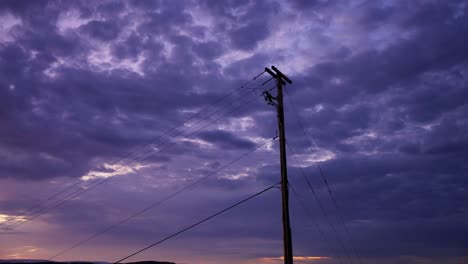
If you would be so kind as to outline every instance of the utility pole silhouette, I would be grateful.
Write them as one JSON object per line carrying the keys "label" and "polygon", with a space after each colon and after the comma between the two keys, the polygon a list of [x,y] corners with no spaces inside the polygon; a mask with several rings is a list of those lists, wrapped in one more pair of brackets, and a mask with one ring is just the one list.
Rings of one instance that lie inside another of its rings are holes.
{"label": "utility pole silhouette", "polygon": [[269,68],[265,68],[265,71],[271,75],[277,81],[277,93],[276,97],[272,96],[269,91],[264,91],[263,94],[268,104],[275,106],[277,110],[278,124],[280,151],[281,173],[282,208],[283,234],[284,258],[284,264],[293,264],[293,252],[291,231],[289,213],[289,198],[288,185],[287,170],[286,147],[285,122],[284,121],[283,92],[283,86],[287,83],[292,84],[291,80],[274,66],[271,66],[272,72]]}

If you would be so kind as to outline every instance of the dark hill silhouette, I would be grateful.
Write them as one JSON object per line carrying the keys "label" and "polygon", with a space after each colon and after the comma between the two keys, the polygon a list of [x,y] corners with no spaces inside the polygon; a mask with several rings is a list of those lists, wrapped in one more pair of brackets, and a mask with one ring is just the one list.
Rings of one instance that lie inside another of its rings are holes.
{"label": "dark hill silhouette", "polygon": [[[27,260],[0,260],[0,264],[109,264],[105,262],[93,262],[77,261],[61,262],[47,261]],[[158,261],[141,261],[137,262],[128,262],[124,264],[177,264],[173,262],[168,262],[162,261],[164,262]]]}
{"label": "dark hill silhouette", "polygon": [[137,262],[128,262],[124,264],[176,264],[172,262],[167,262],[151,261],[141,261]]}

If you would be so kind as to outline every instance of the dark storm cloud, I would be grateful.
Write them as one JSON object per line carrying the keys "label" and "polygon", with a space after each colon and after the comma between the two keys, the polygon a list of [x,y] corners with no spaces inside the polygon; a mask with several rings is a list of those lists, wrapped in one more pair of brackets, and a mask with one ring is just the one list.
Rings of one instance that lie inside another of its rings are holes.
{"label": "dark storm cloud", "polygon": [[263,23],[258,23],[254,24],[250,24],[235,30],[232,32],[231,37],[235,48],[239,48],[241,49],[248,50],[252,49],[256,46],[257,42],[265,39],[269,35],[267,26]]}
{"label": "dark storm cloud", "polygon": [[[174,117],[165,115],[166,111],[174,111],[169,106],[176,104],[186,107],[191,104],[195,107],[199,103],[212,100],[216,95],[195,96],[184,87],[191,87],[190,80],[172,77],[155,79],[151,81],[166,86],[176,85],[178,89],[167,90],[163,93],[155,93],[154,86],[143,84],[143,79],[131,74],[116,72],[105,78],[91,71],[68,68],[58,68],[54,82],[48,82],[43,74],[52,64],[57,62],[57,56],[67,56],[71,60],[84,55],[75,53],[84,49],[79,47],[81,39],[71,32],[63,36],[50,29],[48,36],[41,34],[26,34],[21,37],[26,50],[14,45],[7,45],[3,50],[2,63],[4,101],[2,107],[12,106],[7,110],[1,112],[14,122],[17,122],[17,129],[24,125],[20,118],[31,118],[34,108],[40,108],[40,112],[35,118],[35,122],[30,123],[19,136],[44,142],[41,138],[56,134],[54,142],[58,146],[62,146],[62,149],[50,146],[49,150],[56,156],[63,156],[68,147],[80,144],[85,152],[89,151],[111,149],[117,145],[121,147],[131,145],[130,141],[141,142],[130,134],[124,135],[126,130],[107,119],[100,117],[104,113],[114,113],[115,119],[126,120],[118,117],[118,111],[125,116],[129,111],[140,114],[158,113],[162,116],[166,116],[168,121]],[[156,60],[165,62],[159,53],[161,44],[155,43],[142,45],[139,36],[134,34],[124,42],[116,46],[116,53],[121,57],[135,56],[144,51],[150,50]],[[95,37],[107,40],[116,37],[116,25],[109,22],[92,21],[79,28]],[[186,52],[183,46],[192,44],[189,38],[169,36],[176,46],[170,64],[176,64],[193,60],[193,55]],[[4,136],[14,144],[29,144],[21,138]],[[103,87],[113,87],[113,95],[104,95]],[[162,119],[152,125],[160,126],[164,123]],[[44,175],[56,176],[61,174],[48,172]],[[11,84],[17,88],[13,91],[7,90]],[[12,107],[21,107],[20,111],[11,111]],[[30,51],[37,51],[33,58]],[[36,148],[32,143],[28,148]],[[51,132],[48,127],[55,127]],[[37,100],[41,105],[35,106]],[[43,144],[40,150],[45,151]],[[77,174],[84,173],[81,169]],[[141,90],[135,94],[135,89]],[[10,133],[8,129],[3,133]],[[33,166],[22,166],[25,168]]]}
{"label": "dark storm cloud", "polygon": [[[239,77],[244,75],[249,72],[254,72],[260,73],[263,68],[261,68],[259,72],[259,68],[256,66],[258,62],[263,63],[262,65],[267,65],[268,63],[272,58],[273,57],[269,54],[262,53],[258,53],[246,59],[240,60],[233,63],[227,67],[224,71],[225,74],[229,74],[229,76]],[[274,86],[273,81],[271,81],[269,86],[266,87]]]}
{"label": "dark storm cloud", "polygon": [[219,145],[220,148],[224,149],[228,149],[232,148],[237,149],[249,149],[254,147],[255,145],[253,142],[237,137],[233,134],[225,131],[218,130],[216,131],[208,131],[200,133],[198,137],[208,142],[213,143]]}
{"label": "dark storm cloud", "polygon": [[81,32],[82,32],[89,35],[90,36],[99,40],[105,41],[109,41],[114,39],[118,36],[119,30],[117,25],[108,21],[92,21],[88,23],[87,24],[80,27]]}
{"label": "dark storm cloud", "polygon": [[121,59],[128,58],[136,58],[141,52],[146,50],[150,48],[153,50],[151,51],[158,55],[162,47],[158,47],[158,43],[152,43],[152,45],[144,43],[140,37],[136,33],[132,33],[128,38],[123,41],[119,41],[113,48],[113,54],[117,57]]}
{"label": "dark storm cloud", "polygon": [[[465,34],[459,34],[466,30],[466,16],[455,16],[456,10],[447,11],[443,8],[447,23],[436,22],[420,25],[411,37],[391,45],[382,51],[370,50],[359,53],[342,60],[320,63],[312,68],[306,78],[297,80],[304,86],[311,89],[290,89],[291,93],[305,94],[309,92],[309,96],[296,96],[303,106],[311,105],[320,106],[320,110],[307,116],[313,126],[314,134],[324,136],[320,140],[331,141],[340,146],[339,142],[368,130],[386,133],[393,133],[404,128],[404,122],[416,122],[429,123],[443,116],[446,112],[455,110],[464,104],[467,83],[465,77],[467,56],[463,49]],[[376,92],[384,102],[387,97],[388,103],[373,103]],[[345,105],[347,109],[336,111]],[[450,50],[450,55],[445,54]],[[379,110],[385,107],[384,111]]]}
{"label": "dark storm cloud", "polygon": [[196,54],[203,59],[210,60],[211,60],[217,57],[222,54],[223,49],[221,45],[219,43],[213,42],[208,42],[204,43],[201,43],[194,46],[193,49]]}
{"label": "dark storm cloud", "polygon": [[292,0],[291,3],[292,5],[300,10],[312,8],[321,8],[323,7],[336,5],[338,2],[339,1],[331,0],[313,0],[309,1],[305,0]]}
{"label": "dark storm cloud", "polygon": [[[270,28],[267,23],[266,17],[271,15],[270,11],[275,9],[274,5],[265,1],[228,1],[222,2],[209,0],[207,1],[203,1],[203,6],[207,8],[220,22],[217,26],[220,34],[227,34],[227,35],[231,41],[232,48],[244,50],[251,50],[258,46],[259,42],[266,39],[270,34]],[[257,12],[263,12],[260,17]]]}
{"label": "dark storm cloud", "polygon": [[30,10],[35,8],[39,8],[45,4],[47,4],[47,1],[21,1],[7,0],[1,2],[0,7],[3,10],[7,10],[13,12],[17,14],[22,14]]}
{"label": "dark storm cloud", "polygon": [[122,2],[111,2],[107,3],[104,3],[98,6],[97,8],[97,12],[103,14],[104,14],[107,16],[114,16],[118,15],[124,11],[126,7],[126,3]]}
{"label": "dark storm cloud", "polygon": [[169,4],[169,2],[159,1],[156,9],[152,8],[147,9],[143,7],[147,4],[151,5],[156,2],[146,1],[142,1],[143,5],[141,5],[137,2],[135,3],[139,8],[143,8],[146,12],[148,20],[139,27],[139,30],[148,34],[160,33],[165,35],[174,34],[177,26],[183,26],[192,23],[192,17],[185,12],[185,6],[183,1],[179,1],[175,3]]}
{"label": "dark storm cloud", "polygon": [[[318,91],[317,95],[311,99],[326,102],[342,104],[351,97],[363,92],[373,93],[388,89],[396,85],[407,85],[409,81],[413,80],[423,73],[430,71],[437,71],[446,70],[467,60],[467,55],[464,46],[466,34],[461,33],[467,31],[466,15],[456,15],[459,9],[451,8],[452,9],[443,8],[438,11],[439,16],[425,23],[424,16],[420,18],[411,16],[411,12],[405,14],[415,21],[407,22],[408,17],[401,18],[402,27],[413,26],[415,31],[409,38],[398,41],[381,51],[370,49],[343,60],[331,61],[315,65],[304,84],[313,87],[313,91]],[[324,80],[331,80],[338,77],[343,84],[337,85],[330,85]],[[428,9],[423,4],[422,9]]]}

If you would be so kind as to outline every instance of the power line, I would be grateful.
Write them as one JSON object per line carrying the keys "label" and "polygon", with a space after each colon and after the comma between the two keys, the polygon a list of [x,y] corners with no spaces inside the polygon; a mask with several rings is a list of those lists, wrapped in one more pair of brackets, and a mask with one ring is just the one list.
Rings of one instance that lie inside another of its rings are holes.
{"label": "power line", "polygon": [[[178,127],[182,125],[183,125],[203,112],[207,110],[229,96],[230,95],[231,95],[242,87],[235,89],[221,98],[219,99],[211,105],[201,110],[197,113],[193,115],[188,119],[183,122],[180,123],[176,126],[168,130],[164,133],[160,135],[156,138],[147,144],[141,146],[132,152],[133,153],[137,152],[137,150],[154,143],[163,136],[174,130]],[[78,181],[78,182],[69,187],[54,195],[48,199],[34,206],[27,210],[25,211],[32,211],[30,210],[41,205],[55,197],[63,193],[64,193],[77,185],[81,183],[81,181]],[[149,153],[150,152],[145,152],[147,153],[142,154],[131,160],[126,164],[120,165],[121,167],[127,165],[140,157]],[[128,153],[126,156],[122,158],[118,161],[110,164],[112,165],[118,162],[123,160],[130,155]],[[222,108],[212,113],[213,114],[219,112]],[[205,120],[201,119],[198,123]],[[190,127],[184,130],[184,131],[191,128]],[[6,228],[10,228],[12,226],[10,226]],[[25,212],[21,213],[24,214]],[[93,183],[92,181],[91,184]]]}
{"label": "power line", "polygon": [[7,226],[2,229],[6,230],[9,230],[7,224],[9,222],[18,222],[21,217],[25,216],[26,213],[46,203],[56,197],[59,196],[64,193],[81,183],[81,181],[79,181],[69,186],[55,194],[44,200],[34,205],[26,210],[15,216],[11,219],[0,224]]}
{"label": "power line", "polygon": [[[140,145],[117,160],[110,163],[110,165],[114,165],[120,162],[141,149],[145,147],[154,143],[165,135],[173,131],[177,128],[192,120],[202,113],[206,111],[217,104],[223,101],[237,91],[241,89],[246,85],[255,80],[262,75],[266,71],[263,71],[251,80],[250,80],[243,85],[239,87],[233,89],[228,93],[219,98],[211,104],[203,108],[194,114],[190,117],[179,123],[175,126],[167,130],[163,133],[152,139],[147,143]],[[83,182],[79,179],[78,181],[58,192],[23,211],[18,215],[17,215],[11,220],[1,223],[0,222],[0,226],[5,225],[11,221],[16,221],[20,217],[25,216],[25,214],[46,203],[56,197],[66,192],[76,186]],[[9,225],[5,228],[8,229]]]}
{"label": "power line", "polygon": [[[180,131],[175,135],[172,135],[170,139],[172,139],[180,135],[184,132],[189,130],[193,128],[197,125],[207,120],[213,116],[214,115],[220,112],[224,108],[219,108],[219,109],[213,112],[207,116],[199,120],[194,124],[191,126],[189,126],[184,129]],[[149,150],[138,157],[141,157],[149,153],[153,152],[153,150]],[[230,103],[234,103],[236,102],[245,99],[241,97],[240,99],[237,99]],[[221,118],[228,115],[229,113],[223,115],[214,122],[216,122]],[[171,142],[168,139],[167,141],[163,143],[167,143],[171,146]],[[198,131],[208,126],[208,125],[196,130]],[[236,111],[236,110],[240,108],[241,107],[237,107],[234,111],[230,112],[231,113]],[[123,165],[127,165],[136,160],[136,158],[129,163]],[[248,100],[245,102],[249,103],[254,100]],[[140,161],[135,165],[137,165],[143,161]],[[249,94],[249,92],[248,92],[243,95],[245,95]],[[188,136],[195,134],[193,133]],[[180,141],[181,140],[177,141],[180,142]],[[144,161],[145,160],[147,159],[142,160]],[[254,99],[256,98],[251,98]],[[213,123],[208,123],[211,124]]]}
{"label": "power line", "polygon": [[[68,200],[75,198],[84,193],[112,179],[114,177],[110,177],[105,179],[98,178],[94,180],[86,186],[80,188],[67,195],[56,201],[51,205],[49,207],[43,208],[33,214],[24,220],[17,222],[9,226],[7,226],[8,230],[15,228],[37,217],[50,210],[59,206]],[[171,146],[181,141],[180,138],[178,141],[170,143],[160,150],[150,155],[139,161],[140,163],[148,159],[154,155],[163,152]],[[239,109],[242,106],[239,106],[232,111],[226,114],[221,116],[215,120],[202,127],[198,129],[193,133],[189,134],[188,136],[192,135],[204,128],[218,121],[223,117]],[[132,162],[145,155],[153,151],[151,151],[143,154],[130,161],[130,162],[123,165],[122,166],[128,165]],[[190,128],[186,128],[188,129],[183,130],[174,136],[178,136]],[[7,232],[3,232],[2,235]]]}
{"label": "power line", "polygon": [[149,210],[154,208],[160,205],[174,197],[191,188],[209,177],[214,175],[225,168],[244,158],[253,152],[266,145],[270,141],[266,141],[266,142],[254,148],[234,159],[210,173],[188,185],[187,186],[148,206],[134,214],[124,219],[117,223],[112,225],[105,229],[91,236],[68,248],[64,250],[49,258],[51,260],[85,243],[86,243],[95,238],[134,218],[135,217],[144,213]]}
{"label": "power line", "polygon": [[348,251],[344,245],[343,241],[341,239],[337,230],[330,219],[320,200],[317,195],[308,178],[303,170],[301,165],[297,159],[289,143],[287,141],[286,144],[291,152],[291,153],[299,168],[302,176],[303,176],[306,181],[307,185],[311,191],[314,197],[317,202],[322,213],[325,217],[328,223],[335,234],[336,237],[344,252],[347,256],[350,261],[353,259],[349,255]]}
{"label": "power line", "polygon": [[[114,177],[110,177],[105,179],[97,179],[93,182],[86,186],[71,193],[59,200],[54,204],[39,211],[34,214],[25,220],[19,221],[16,223],[7,227],[7,231],[1,233],[0,234],[4,234],[8,231],[21,225],[47,212],[52,209],[57,207],[61,205],[67,201],[77,197],[82,194],[108,181]],[[194,135],[202,129],[207,127],[212,124],[217,122],[224,117],[236,111],[245,105],[240,105],[229,112],[222,115],[213,121],[199,128],[185,137],[188,137]],[[164,148],[155,153],[152,154],[137,162],[140,163],[147,160],[154,155],[162,152],[167,149],[171,146],[181,141],[183,139],[179,139],[178,141],[170,143]],[[138,158],[144,156],[150,152],[147,152],[130,161],[130,162],[134,161]],[[247,103],[252,102],[255,98],[255,97],[247,101]],[[176,135],[177,136],[184,132],[184,130]],[[216,112],[211,114],[216,113],[220,111],[214,111]],[[95,182],[96,184],[92,186]],[[204,121],[203,119],[200,121]],[[128,163],[124,165],[128,165]]]}
{"label": "power line", "polygon": [[[179,123],[175,126],[167,130],[162,134],[152,139],[147,143],[140,145],[117,160],[110,163],[110,165],[114,165],[118,163],[143,148],[154,143],[158,139],[174,130],[178,127],[184,124],[198,116],[198,115],[212,107],[230,96],[237,91],[243,88],[248,84],[255,80],[259,77],[265,73],[265,71],[263,71],[250,80],[245,83],[239,87],[233,89],[229,92],[219,98],[214,102],[200,110],[187,119]],[[5,225],[10,221],[14,221],[20,217],[24,216],[25,214],[38,207],[78,185],[83,181],[79,180],[78,181],[38,203],[23,211],[18,215],[17,215],[12,219],[6,222],[0,223],[0,226]]]}
{"label": "power line", "polygon": [[244,199],[212,215],[201,220],[168,236],[156,242],[137,251],[113,263],[116,264],[120,263],[123,261],[140,253],[160,244],[168,240],[189,230],[215,217],[240,205],[243,203],[247,202],[247,201],[256,197],[276,187],[278,183],[275,184]]}
{"label": "power line", "polygon": [[253,81],[254,81],[266,72],[265,70],[264,70],[253,78],[242,85],[241,84],[240,88],[249,88],[245,86],[247,86],[247,85]]}
{"label": "power line", "polygon": [[305,205],[301,196],[295,189],[291,183],[289,181],[289,186],[293,192],[294,196],[298,202],[300,206],[306,214],[308,216],[314,221],[314,224],[317,230],[318,230],[324,241],[326,241],[328,249],[329,250],[331,254],[336,256],[340,264],[342,264],[342,262],[341,257],[337,254],[333,248],[331,241],[327,238],[324,232],[318,223],[316,219],[314,219],[312,215],[308,209]]}
{"label": "power line", "polygon": [[[361,258],[359,253],[354,246],[354,241],[350,232],[345,222],[340,209],[338,205],[337,201],[329,185],[321,166],[319,162],[315,160],[314,162],[318,168],[320,174],[326,186],[328,192],[331,198],[335,208],[338,214],[339,219],[345,230],[351,243],[352,249],[357,258],[360,263],[362,263]],[[299,114],[292,99],[287,99],[293,110],[296,118],[305,136],[309,141],[310,145],[314,145],[315,148],[319,148],[316,143],[309,135],[306,130],[304,125],[300,119]]]}

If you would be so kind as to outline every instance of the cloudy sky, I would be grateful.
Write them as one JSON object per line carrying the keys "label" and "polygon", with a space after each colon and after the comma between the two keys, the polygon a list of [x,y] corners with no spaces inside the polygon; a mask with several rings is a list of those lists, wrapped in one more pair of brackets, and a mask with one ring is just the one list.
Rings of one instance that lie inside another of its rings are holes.
{"label": "cloudy sky", "polygon": [[[116,261],[279,181],[279,157],[275,108],[266,104],[260,93],[276,86],[263,69],[274,64],[294,81],[285,87],[286,126],[291,192],[291,220],[296,263],[456,263],[468,257],[468,164],[466,160],[468,153],[468,5],[466,1],[304,0],[278,1],[273,0],[83,1],[2,1],[0,10],[0,259],[48,259],[74,246],[53,260],[85,260]],[[180,263],[282,263],[281,193],[275,188],[183,234],[127,260],[168,260]]]}

